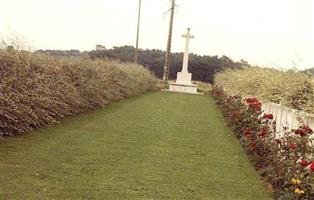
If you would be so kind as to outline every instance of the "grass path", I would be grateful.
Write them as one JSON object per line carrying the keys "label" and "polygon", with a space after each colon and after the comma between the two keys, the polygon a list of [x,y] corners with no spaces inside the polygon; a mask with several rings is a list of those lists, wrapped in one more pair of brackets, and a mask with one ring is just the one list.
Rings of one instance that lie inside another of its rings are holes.
{"label": "grass path", "polygon": [[255,171],[248,161],[243,151],[224,123],[223,118],[213,100],[206,96],[190,95],[158,92],[150,93],[108,106],[102,110],[69,119],[58,125],[39,130],[22,136],[10,138],[0,143],[0,199],[36,199],[40,200],[49,199],[168,199],[214,199],[229,200],[242,199],[271,199]]}

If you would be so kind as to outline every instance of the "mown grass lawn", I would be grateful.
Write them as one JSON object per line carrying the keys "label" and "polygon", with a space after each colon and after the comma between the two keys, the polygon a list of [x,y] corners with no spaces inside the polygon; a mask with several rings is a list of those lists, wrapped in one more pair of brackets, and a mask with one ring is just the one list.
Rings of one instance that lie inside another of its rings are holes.
{"label": "mown grass lawn", "polygon": [[94,199],[219,199],[223,200],[230,199],[271,199],[261,180],[249,162],[242,149],[225,124],[222,116],[212,99],[206,96],[156,92],[143,95],[110,105],[99,111],[90,114],[86,114],[66,120],[61,125],[56,125],[16,137],[6,139],[0,143],[0,199]]}

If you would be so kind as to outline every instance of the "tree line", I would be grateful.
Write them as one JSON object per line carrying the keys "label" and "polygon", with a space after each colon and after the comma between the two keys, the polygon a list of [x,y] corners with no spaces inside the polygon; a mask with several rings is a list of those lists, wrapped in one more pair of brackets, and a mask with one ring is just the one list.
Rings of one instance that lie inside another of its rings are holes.
{"label": "tree line", "polygon": [[[226,68],[230,68],[234,69],[249,65],[246,61],[242,60],[240,62],[236,62],[226,56],[202,56],[194,54],[190,54],[189,59],[189,67],[188,69],[193,75],[192,79],[195,80],[212,83],[213,82],[214,74]],[[149,69],[151,71],[159,78],[162,78],[163,74],[163,70],[165,59],[165,51],[158,50],[154,49],[152,50],[148,49],[144,50],[140,49],[139,52],[138,63]],[[101,58],[117,59],[123,62],[134,62],[134,53],[135,49],[131,46],[124,46],[122,47],[115,47],[111,49],[100,51],[93,51],[89,52],[89,55],[92,59]],[[172,53],[171,57],[171,61],[169,75],[169,79],[176,79],[177,72],[181,71],[183,62],[183,53]]]}
{"label": "tree line", "polygon": [[[193,75],[192,79],[205,82],[212,83],[214,78],[214,74],[226,68],[230,68],[235,69],[240,68],[244,66],[250,66],[247,61],[242,60],[239,62],[235,62],[230,58],[226,56],[203,56],[194,54],[190,54],[189,59],[189,67],[188,69]],[[122,62],[134,62],[134,56],[135,48],[131,46],[123,46],[121,47],[113,47],[112,49],[100,50],[102,51],[97,50],[86,52],[80,52],[77,50],[70,50],[66,51],[58,50],[40,50],[36,52],[57,56],[77,56],[88,55],[92,59],[107,59],[118,60]],[[155,76],[161,79],[163,76],[163,70],[165,59],[165,51],[153,49],[152,50],[148,49],[144,50],[140,48],[138,56],[138,63],[142,65],[146,68],[153,72]],[[169,79],[176,79],[177,72],[181,71],[182,67],[183,59],[183,53],[172,53],[171,58],[170,68],[169,75]]]}

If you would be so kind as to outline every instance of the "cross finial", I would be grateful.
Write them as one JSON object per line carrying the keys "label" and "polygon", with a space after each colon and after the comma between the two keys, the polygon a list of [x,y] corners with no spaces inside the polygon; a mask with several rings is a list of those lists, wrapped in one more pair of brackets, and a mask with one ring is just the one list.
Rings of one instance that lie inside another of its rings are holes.
{"label": "cross finial", "polygon": [[194,35],[191,35],[190,32],[191,28],[187,28],[187,33],[182,35],[183,38],[189,38],[193,39],[194,37]]}

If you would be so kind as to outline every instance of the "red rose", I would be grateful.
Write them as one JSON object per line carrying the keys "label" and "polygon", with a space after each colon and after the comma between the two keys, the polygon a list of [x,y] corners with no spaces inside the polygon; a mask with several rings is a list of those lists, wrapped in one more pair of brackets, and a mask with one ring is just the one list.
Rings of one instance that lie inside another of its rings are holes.
{"label": "red rose", "polygon": [[282,145],[282,141],[279,139],[275,139],[275,141],[278,145]]}
{"label": "red rose", "polygon": [[268,135],[268,130],[264,128],[262,129],[258,132],[258,136],[262,137],[266,137],[264,136]]}
{"label": "red rose", "polygon": [[250,139],[252,135],[252,132],[249,130],[245,130],[244,132],[244,136],[248,139]]}
{"label": "red rose", "polygon": [[306,160],[304,159],[299,162],[302,167],[305,167],[309,165],[310,163]]}
{"label": "red rose", "polygon": [[305,136],[309,134],[312,134],[313,132],[313,131],[308,125],[304,125],[302,126],[301,126],[296,130],[294,132],[296,135]]}
{"label": "red rose", "polygon": [[266,119],[272,120],[273,119],[273,115],[271,114],[264,114],[263,118]]}
{"label": "red rose", "polygon": [[262,104],[259,102],[252,102],[254,103],[250,103],[249,106],[251,109],[258,113],[260,113]]}
{"label": "red rose", "polygon": [[251,150],[255,150],[256,148],[256,141],[252,141],[250,144]]}
{"label": "red rose", "polygon": [[306,132],[302,129],[304,128],[300,128],[294,131],[296,132],[293,132],[297,135],[304,136],[306,135]]}
{"label": "red rose", "polygon": [[296,149],[297,145],[294,143],[290,142],[288,145],[289,148],[292,149]]}
{"label": "red rose", "polygon": [[313,173],[314,171],[314,162],[313,160],[310,166],[310,169]]}
{"label": "red rose", "polygon": [[307,125],[306,124],[303,128],[304,132],[309,133],[307,134],[312,134],[313,132],[313,130]]}
{"label": "red rose", "polygon": [[246,98],[245,101],[249,104],[251,104],[258,101],[257,100],[256,98]]}

